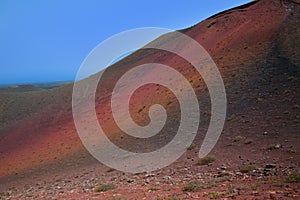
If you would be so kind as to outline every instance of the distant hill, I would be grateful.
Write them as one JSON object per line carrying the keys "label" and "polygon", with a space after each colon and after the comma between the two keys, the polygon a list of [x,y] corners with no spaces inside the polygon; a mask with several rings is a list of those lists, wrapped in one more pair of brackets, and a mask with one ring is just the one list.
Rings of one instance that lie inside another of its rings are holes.
{"label": "distant hill", "polygon": [[72,84],[72,82],[52,82],[50,83],[43,83],[25,84],[16,85],[6,84],[0,84],[0,93],[21,92],[24,92],[37,91],[51,89],[59,87],[61,87],[68,84]]}

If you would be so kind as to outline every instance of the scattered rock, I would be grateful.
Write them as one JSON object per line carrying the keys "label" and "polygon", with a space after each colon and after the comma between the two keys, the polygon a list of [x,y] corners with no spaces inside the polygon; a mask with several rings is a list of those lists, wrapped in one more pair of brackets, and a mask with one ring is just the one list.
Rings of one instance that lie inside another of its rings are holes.
{"label": "scattered rock", "polygon": [[268,135],[268,132],[266,131],[262,133],[264,134],[262,135]]}
{"label": "scattered rock", "polygon": [[267,169],[276,168],[276,164],[266,164],[265,169]]}

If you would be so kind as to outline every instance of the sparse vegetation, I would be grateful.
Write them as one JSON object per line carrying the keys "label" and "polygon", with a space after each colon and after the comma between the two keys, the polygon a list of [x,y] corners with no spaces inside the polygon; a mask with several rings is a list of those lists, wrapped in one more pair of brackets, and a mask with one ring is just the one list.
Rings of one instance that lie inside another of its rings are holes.
{"label": "sparse vegetation", "polygon": [[291,173],[287,176],[286,177],[286,181],[292,183],[300,183],[300,168],[295,171]]}
{"label": "sparse vegetation", "polygon": [[290,115],[290,112],[286,110],[285,112],[284,110],[284,114],[288,115],[289,113]]}
{"label": "sparse vegetation", "polygon": [[280,144],[273,144],[269,145],[267,149],[269,150],[273,150],[278,149],[282,147]]}
{"label": "sparse vegetation", "polygon": [[208,156],[203,158],[202,157],[199,161],[198,159],[197,165],[207,165],[212,163],[216,161],[217,160],[213,157]]}
{"label": "sparse vegetation", "polygon": [[186,192],[199,192],[202,188],[201,183],[198,181],[193,181],[191,182],[183,188],[183,191]]}
{"label": "sparse vegetation", "polygon": [[201,188],[205,189],[209,189],[212,188],[216,186],[216,181],[210,181],[210,182],[202,186],[204,187]]}
{"label": "sparse vegetation", "polygon": [[221,177],[216,180],[216,182],[221,183],[226,182],[231,180],[229,177],[225,176],[226,177]]}
{"label": "sparse vegetation", "polygon": [[220,192],[215,192],[213,193],[209,193],[208,196],[209,199],[216,199],[221,197],[224,196],[224,193]]}
{"label": "sparse vegetation", "polygon": [[292,148],[291,148],[286,151],[291,154],[297,153],[296,152],[296,150]]}
{"label": "sparse vegetation", "polygon": [[295,104],[295,106],[294,104],[292,108],[295,109],[299,109],[300,107],[298,104]]}
{"label": "sparse vegetation", "polygon": [[257,168],[253,165],[249,164],[245,164],[240,167],[240,171],[243,173],[247,173],[256,169]]}
{"label": "sparse vegetation", "polygon": [[196,145],[192,144],[186,149],[188,150],[192,150],[196,147],[194,146]]}
{"label": "sparse vegetation", "polygon": [[275,144],[270,144],[272,145],[269,145],[267,149],[270,150],[274,150],[275,148]]}
{"label": "sparse vegetation", "polygon": [[245,190],[245,185],[237,184],[239,185],[236,185],[232,188],[239,191]]}
{"label": "sparse vegetation", "polygon": [[243,139],[243,137],[238,135],[239,136],[235,136],[234,138],[234,142],[238,142]]}
{"label": "sparse vegetation", "polygon": [[115,169],[111,168],[110,167],[107,171],[108,173],[111,172],[115,171]]}
{"label": "sparse vegetation", "polygon": [[284,183],[283,185],[283,182],[280,180],[275,181],[277,180],[273,180],[271,184],[274,186],[279,187],[283,187]]}
{"label": "sparse vegetation", "polygon": [[227,118],[227,121],[231,121],[235,119],[237,117],[233,114],[231,115]]}
{"label": "sparse vegetation", "polygon": [[260,188],[262,184],[260,183],[251,183],[250,185],[250,189],[254,191],[256,191]]}
{"label": "sparse vegetation", "polygon": [[245,144],[249,145],[247,144],[252,144],[254,142],[251,140],[247,140],[243,143]]}
{"label": "sparse vegetation", "polygon": [[104,192],[110,190],[112,190],[116,188],[116,186],[112,184],[104,184],[102,185],[98,185],[100,186],[95,187],[95,192]]}

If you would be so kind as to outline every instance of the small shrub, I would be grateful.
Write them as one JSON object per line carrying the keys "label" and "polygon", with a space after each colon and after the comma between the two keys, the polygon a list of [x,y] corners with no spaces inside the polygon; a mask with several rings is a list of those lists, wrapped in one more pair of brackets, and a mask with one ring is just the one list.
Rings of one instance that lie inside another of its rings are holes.
{"label": "small shrub", "polygon": [[300,183],[300,169],[296,170],[295,172],[291,173],[287,176],[286,177],[286,181],[292,183]]}
{"label": "small shrub", "polygon": [[267,149],[270,150],[274,150],[275,148],[275,144],[270,144],[272,145],[269,145]]}
{"label": "small shrub", "polygon": [[290,114],[290,113],[291,112],[287,111],[282,112],[287,115]]}
{"label": "small shrub", "polygon": [[206,189],[210,189],[216,186],[216,181],[210,181],[210,182],[206,184],[201,188]]}
{"label": "small shrub", "polygon": [[299,109],[300,107],[299,105],[295,104],[294,106],[293,104],[293,109]]}
{"label": "small shrub", "polygon": [[109,172],[107,173],[112,172],[116,170],[112,168],[110,168],[105,172]]}
{"label": "small shrub", "polygon": [[196,145],[192,144],[186,149],[188,150],[192,150],[196,147],[194,146]]}
{"label": "small shrub", "polygon": [[243,137],[238,135],[239,136],[235,136],[234,141],[234,142],[238,142],[243,139]]}
{"label": "small shrub", "polygon": [[232,180],[228,177],[220,177],[220,178],[216,180],[216,182],[221,183],[226,182]]}
{"label": "small shrub", "polygon": [[243,173],[247,173],[256,169],[256,167],[254,165],[246,164],[244,165],[243,165],[240,167],[240,171]]}
{"label": "small shrub", "polygon": [[186,192],[199,192],[202,188],[201,183],[198,181],[193,181],[191,182],[183,188],[183,191]]}
{"label": "small shrub", "polygon": [[245,186],[240,184],[239,185],[235,185],[234,189],[238,191],[240,191],[245,190]]}
{"label": "small shrub", "polygon": [[270,146],[266,149],[271,150],[280,149],[282,146],[279,144],[273,144],[269,145]]}
{"label": "small shrub", "polygon": [[224,193],[216,192],[214,193],[209,193],[208,196],[209,199],[216,199],[221,197],[224,196]]}
{"label": "small shrub", "polygon": [[250,189],[256,191],[262,186],[262,183],[250,183]]}
{"label": "small shrub", "polygon": [[197,165],[207,165],[212,163],[216,161],[216,159],[212,157],[206,156],[208,157],[201,158],[197,163]]}
{"label": "small shrub", "polygon": [[296,150],[292,148],[291,148],[286,151],[291,154],[297,153],[296,152]]}
{"label": "small shrub", "polygon": [[247,140],[243,143],[245,144],[249,145],[247,144],[252,144],[254,142],[251,140]]}
{"label": "small shrub", "polygon": [[233,114],[227,118],[227,121],[231,121],[235,119],[237,117]]}
{"label": "small shrub", "polygon": [[283,187],[284,185],[282,181],[278,180],[279,181],[272,181],[272,185],[278,187]]}
{"label": "small shrub", "polygon": [[102,184],[104,185],[100,185],[96,187],[95,186],[95,191],[98,192],[104,192],[110,190],[112,190],[116,188],[116,186],[112,184]]}

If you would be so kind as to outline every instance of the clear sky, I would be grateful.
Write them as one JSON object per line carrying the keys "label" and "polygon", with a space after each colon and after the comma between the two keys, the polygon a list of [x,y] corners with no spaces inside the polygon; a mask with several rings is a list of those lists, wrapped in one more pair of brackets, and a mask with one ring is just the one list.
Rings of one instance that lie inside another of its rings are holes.
{"label": "clear sky", "polygon": [[74,80],[77,72],[83,60],[94,47],[104,40],[115,34],[129,29],[145,27],[159,27],[177,30],[178,29],[186,28],[199,22],[212,15],[224,10],[249,2],[251,0],[187,0],[189,1],[175,0],[170,1],[164,0],[156,0],[146,1],[138,0],[87,0],[83,1],[59,0],[50,0],[46,1],[34,0],[0,0],[0,67],[1,71],[0,76],[0,84],[30,83]]}

